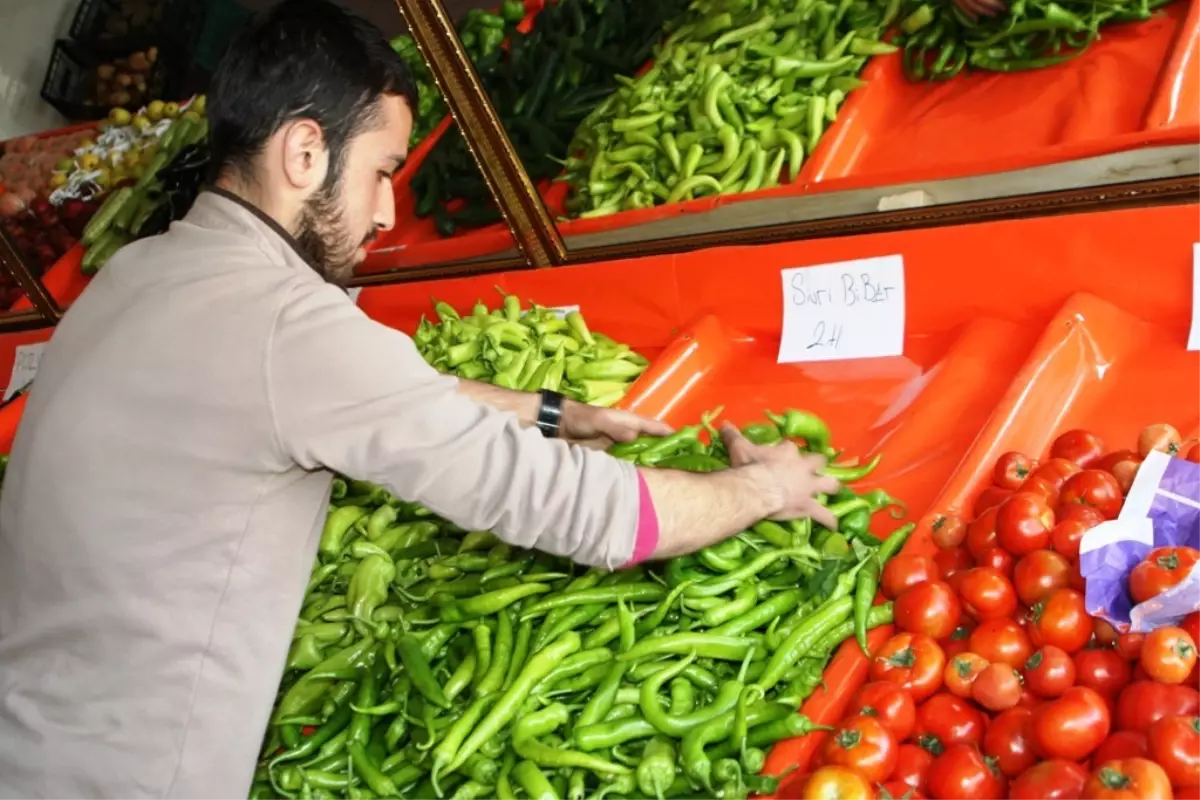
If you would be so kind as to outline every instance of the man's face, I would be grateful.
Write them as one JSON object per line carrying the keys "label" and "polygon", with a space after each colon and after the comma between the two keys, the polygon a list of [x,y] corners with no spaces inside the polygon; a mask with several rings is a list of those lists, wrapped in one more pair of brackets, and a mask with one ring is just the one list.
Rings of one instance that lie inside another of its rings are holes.
{"label": "man's face", "polygon": [[299,245],[312,261],[324,269],[324,277],[332,283],[343,285],[352,277],[355,267],[366,258],[365,246],[382,231],[390,230],[396,221],[392,177],[404,162],[412,126],[412,116],[405,99],[386,94],[379,102],[377,122],[347,142],[342,167],[336,181],[328,180],[305,202],[297,235]]}

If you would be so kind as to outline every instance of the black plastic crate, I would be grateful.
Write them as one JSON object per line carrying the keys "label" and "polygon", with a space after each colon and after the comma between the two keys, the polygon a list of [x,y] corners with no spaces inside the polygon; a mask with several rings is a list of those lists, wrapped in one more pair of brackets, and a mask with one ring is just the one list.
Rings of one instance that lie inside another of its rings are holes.
{"label": "black plastic crate", "polygon": [[209,4],[208,0],[82,0],[70,28],[70,38],[80,42],[95,42],[107,39],[123,39],[134,37],[169,39],[184,45],[194,42],[203,29]]}
{"label": "black plastic crate", "polygon": [[[183,80],[187,65],[186,60],[173,56],[171,46],[163,47],[160,40],[135,39],[105,40],[87,44],[59,39],[55,44],[40,96],[68,118],[74,120],[91,120],[104,118],[114,106],[124,107],[133,112],[154,99],[183,100]],[[129,66],[121,66],[120,62],[137,52],[148,53],[150,48],[156,48],[157,55],[151,68],[143,75]],[[127,75],[133,78],[129,87],[118,86],[125,80],[118,75]],[[125,90],[129,98],[115,97],[113,92]],[[138,87],[139,82],[146,84],[144,92]]]}

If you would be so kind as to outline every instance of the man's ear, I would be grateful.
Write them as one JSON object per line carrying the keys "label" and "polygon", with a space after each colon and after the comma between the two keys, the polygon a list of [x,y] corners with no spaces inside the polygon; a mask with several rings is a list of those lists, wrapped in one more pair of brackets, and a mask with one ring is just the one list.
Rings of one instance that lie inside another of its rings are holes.
{"label": "man's ear", "polygon": [[300,190],[312,190],[322,185],[325,179],[328,168],[328,153],[321,128],[315,121],[307,119],[298,119],[285,124],[279,133],[282,138],[282,169],[284,177],[293,188]]}

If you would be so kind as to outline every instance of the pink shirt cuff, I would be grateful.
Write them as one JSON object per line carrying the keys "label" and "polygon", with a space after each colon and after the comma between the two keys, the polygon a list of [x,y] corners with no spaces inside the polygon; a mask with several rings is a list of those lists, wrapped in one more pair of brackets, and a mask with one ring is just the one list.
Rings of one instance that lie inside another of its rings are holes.
{"label": "pink shirt cuff", "polygon": [[634,550],[632,557],[625,567],[636,565],[648,559],[653,553],[657,547],[659,539],[659,524],[649,489],[642,474],[637,472],[639,496],[638,509],[638,520]]}

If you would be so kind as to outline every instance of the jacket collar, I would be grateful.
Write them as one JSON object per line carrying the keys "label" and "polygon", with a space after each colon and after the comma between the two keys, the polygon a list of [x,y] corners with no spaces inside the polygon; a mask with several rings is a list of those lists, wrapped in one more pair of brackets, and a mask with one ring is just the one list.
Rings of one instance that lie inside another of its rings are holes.
{"label": "jacket collar", "polygon": [[246,234],[267,247],[282,258],[287,264],[310,271],[315,279],[324,281],[322,271],[301,252],[295,238],[273,219],[258,208],[235,194],[214,186],[206,186],[198,196],[187,216],[188,221],[201,227],[229,230]]}

